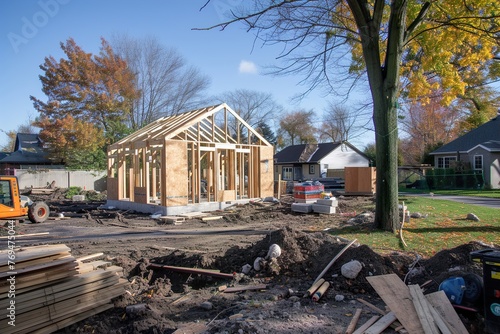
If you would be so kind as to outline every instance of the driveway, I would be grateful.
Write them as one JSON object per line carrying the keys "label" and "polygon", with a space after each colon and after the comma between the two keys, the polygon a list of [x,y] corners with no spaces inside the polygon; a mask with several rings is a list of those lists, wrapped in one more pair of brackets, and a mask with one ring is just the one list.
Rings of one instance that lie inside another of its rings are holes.
{"label": "driveway", "polygon": [[399,192],[402,194],[409,196],[413,196],[432,197],[437,199],[448,200],[468,204],[483,206],[485,207],[498,208],[500,209],[500,199],[496,198],[477,197],[471,196],[465,196],[443,195],[417,194],[409,193],[405,193]]}

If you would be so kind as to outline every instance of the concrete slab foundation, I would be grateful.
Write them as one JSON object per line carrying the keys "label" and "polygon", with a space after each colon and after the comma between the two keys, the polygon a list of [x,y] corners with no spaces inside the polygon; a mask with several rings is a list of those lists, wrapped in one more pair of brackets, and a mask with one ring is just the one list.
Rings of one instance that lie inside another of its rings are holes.
{"label": "concrete slab foundation", "polygon": [[192,212],[210,212],[224,209],[237,204],[245,204],[251,201],[255,201],[257,199],[254,198],[248,199],[220,202],[212,202],[191,204],[184,206],[176,206],[166,207],[158,205],[137,203],[124,200],[107,200],[105,207],[123,210],[132,210],[143,213],[154,214],[159,214],[162,216],[174,216]]}

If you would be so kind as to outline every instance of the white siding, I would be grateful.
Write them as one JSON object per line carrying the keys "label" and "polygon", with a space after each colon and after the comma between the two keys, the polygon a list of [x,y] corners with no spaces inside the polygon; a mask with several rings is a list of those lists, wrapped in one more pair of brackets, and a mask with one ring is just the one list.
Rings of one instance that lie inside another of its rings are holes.
{"label": "white siding", "polygon": [[342,169],[345,167],[369,167],[369,160],[362,155],[353,150],[348,147],[342,145],[323,158],[320,163],[322,172],[326,172],[327,171],[322,169],[325,164],[328,164],[328,169]]}

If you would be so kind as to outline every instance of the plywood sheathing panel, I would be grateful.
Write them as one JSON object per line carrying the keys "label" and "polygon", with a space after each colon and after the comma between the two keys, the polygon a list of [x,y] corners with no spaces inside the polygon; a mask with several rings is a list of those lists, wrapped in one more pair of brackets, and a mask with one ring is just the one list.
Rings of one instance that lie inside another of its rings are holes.
{"label": "plywood sheathing panel", "polygon": [[147,188],[145,187],[135,187],[134,190],[134,201],[137,203],[147,204],[148,203],[148,199]]}
{"label": "plywood sheathing panel", "polygon": [[166,206],[179,206],[188,204],[188,187],[187,183],[188,179],[187,152],[187,142],[166,140],[164,148],[166,157],[166,163],[164,166],[164,173],[166,177]]}
{"label": "plywood sheathing panel", "polygon": [[260,169],[258,177],[258,180],[260,180],[259,189],[260,187],[260,197],[270,197],[274,196],[274,182],[273,157],[274,151],[273,147],[266,147],[262,146],[260,149]]}
{"label": "plywood sheathing panel", "polygon": [[109,177],[107,179],[107,198],[111,200],[119,200],[118,195],[120,187],[120,185],[117,178]]}
{"label": "plywood sheathing panel", "polygon": [[376,190],[376,171],[374,167],[345,167],[345,194],[360,194],[373,195]]}

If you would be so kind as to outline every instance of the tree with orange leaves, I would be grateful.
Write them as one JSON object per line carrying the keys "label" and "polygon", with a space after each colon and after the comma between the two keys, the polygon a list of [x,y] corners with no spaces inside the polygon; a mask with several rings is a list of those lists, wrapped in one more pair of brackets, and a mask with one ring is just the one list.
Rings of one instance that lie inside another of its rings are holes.
{"label": "tree with orange leaves", "polygon": [[75,161],[72,157],[78,152],[86,152],[91,155],[95,155],[95,150],[103,149],[105,144],[113,142],[117,139],[111,136],[116,132],[114,128],[121,126],[130,112],[132,101],[140,95],[134,84],[134,75],[129,69],[126,62],[115,54],[106,40],[101,39],[101,48],[99,56],[84,52],[71,37],[65,43],[61,43],[61,47],[67,58],[58,60],[51,56],[45,58],[45,62],[40,67],[45,74],[40,76],[43,91],[47,97],[46,102],[31,96],[35,108],[41,115],[34,124],[42,129],[41,136],[51,153],[53,158],[63,158],[64,162],[74,165]]}

